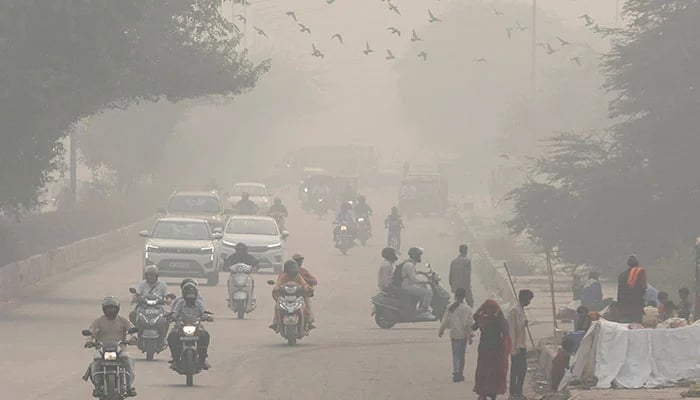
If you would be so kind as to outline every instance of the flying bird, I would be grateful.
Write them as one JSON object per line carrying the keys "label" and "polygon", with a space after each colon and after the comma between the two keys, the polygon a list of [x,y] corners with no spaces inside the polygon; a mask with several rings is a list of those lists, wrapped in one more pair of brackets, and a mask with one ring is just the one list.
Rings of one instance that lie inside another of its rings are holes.
{"label": "flying bird", "polygon": [[546,52],[549,56],[550,55],[556,52],[556,50],[552,48],[552,46],[548,43],[546,43]]}
{"label": "flying bird", "polygon": [[585,26],[590,26],[594,24],[594,19],[589,16],[588,14],[584,14],[579,17],[579,19],[584,19],[585,21]]}
{"label": "flying bird", "polygon": [[575,62],[580,68],[582,65],[579,57],[573,57],[569,60],[573,62]]}
{"label": "flying bird", "polygon": [[473,60],[478,63],[484,62],[488,61],[484,58],[483,57]]}
{"label": "flying bird", "polygon": [[427,52],[423,51],[418,54],[418,57],[423,59],[423,61],[426,61],[427,59]]}
{"label": "flying bird", "polygon": [[343,44],[343,40],[341,35],[338,33],[335,34],[330,38],[331,40],[335,38],[337,38],[339,40],[340,44]]}
{"label": "flying bird", "polygon": [[367,41],[366,43],[366,47],[364,51],[362,52],[366,55],[368,55],[373,52],[374,52],[370,47],[369,43]]}
{"label": "flying bird", "polygon": [[264,36],[264,37],[268,38],[267,34],[261,29],[257,27],[255,27],[253,28],[257,31],[258,35]]}
{"label": "flying bird", "polygon": [[292,17],[292,19],[296,22],[297,22],[297,18],[295,12],[293,11],[290,11],[286,12],[286,15]]}
{"label": "flying bird", "polygon": [[401,15],[401,14],[397,6],[396,6],[389,1],[388,3],[389,7],[390,10],[395,12],[399,15]]}
{"label": "flying bird", "polygon": [[504,13],[500,11],[495,8],[494,7],[494,12],[496,16],[503,16],[504,14]]}
{"label": "flying bird", "polygon": [[508,160],[511,158],[507,155],[509,154],[501,154],[497,157],[503,158],[507,160]]}
{"label": "flying bird", "polygon": [[387,49],[387,56],[385,58],[388,60],[394,59],[395,57],[391,51],[392,50]]}
{"label": "flying bird", "polygon": [[310,34],[311,34],[311,30],[306,25],[299,23],[300,31],[303,32]]}
{"label": "flying bird", "polygon": [[412,31],[412,36],[411,41],[413,42],[417,41],[421,41],[423,40],[419,37],[418,36],[414,28]]}
{"label": "flying bird", "polygon": [[559,36],[557,36],[557,38],[559,41],[561,45],[561,47],[568,46],[566,45],[571,45],[572,43],[567,41],[563,39]]}
{"label": "flying bird", "polygon": [[511,39],[512,37],[513,28],[511,27],[506,27],[506,32],[508,39]]}
{"label": "flying bird", "polygon": [[394,27],[388,27],[387,30],[391,31],[392,34],[397,34],[397,36],[401,36],[401,31],[398,29]]}
{"label": "flying bird", "polygon": [[437,22],[441,22],[441,20],[434,16],[430,9],[429,11],[428,9],[429,18],[429,22],[432,23]]}
{"label": "flying bird", "polygon": [[318,57],[320,58],[324,58],[325,55],[318,49],[316,48],[315,44],[312,44],[312,56]]}
{"label": "flying bird", "polygon": [[245,25],[247,22],[247,21],[246,17],[240,14],[237,14],[235,17],[239,20],[243,22]]}
{"label": "flying bird", "polygon": [[527,30],[529,28],[526,26],[522,26],[518,20],[516,23],[518,29],[523,32]]}

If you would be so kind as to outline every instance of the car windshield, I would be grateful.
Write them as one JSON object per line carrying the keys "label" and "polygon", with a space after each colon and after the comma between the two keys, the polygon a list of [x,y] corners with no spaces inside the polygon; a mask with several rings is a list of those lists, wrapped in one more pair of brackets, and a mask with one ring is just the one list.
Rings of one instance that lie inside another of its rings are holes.
{"label": "car windshield", "polygon": [[176,196],[171,199],[168,211],[172,214],[182,213],[209,214],[218,214],[220,211],[220,205],[218,200],[216,197],[208,196]]}
{"label": "car windshield", "polygon": [[191,240],[209,240],[210,238],[209,231],[206,223],[202,221],[198,222],[193,221],[189,222],[167,221],[159,221],[155,226],[152,237],[158,239]]}
{"label": "car windshield", "polygon": [[233,189],[233,194],[239,196],[243,194],[244,192],[249,194],[251,196],[257,196],[262,197],[267,195],[265,186],[253,185],[235,185]]}
{"label": "car windshield", "polygon": [[226,229],[226,233],[235,234],[279,235],[278,227],[274,220],[258,219],[245,219],[233,218],[229,220]]}

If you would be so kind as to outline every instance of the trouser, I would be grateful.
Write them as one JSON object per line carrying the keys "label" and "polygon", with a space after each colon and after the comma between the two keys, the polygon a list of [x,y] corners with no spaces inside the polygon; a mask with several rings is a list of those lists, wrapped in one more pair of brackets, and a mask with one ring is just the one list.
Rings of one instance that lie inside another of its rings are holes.
{"label": "trouser", "polygon": [[401,246],[401,232],[400,230],[395,232],[390,231],[388,232],[387,243],[387,247],[391,247],[391,240],[393,236],[396,240],[396,247],[398,247],[394,250],[399,250]]}
{"label": "trouser", "polygon": [[467,345],[467,339],[452,339],[451,344],[453,360],[453,375],[456,377],[464,377],[465,360],[465,356]]}
{"label": "trouser", "polygon": [[[122,351],[120,354],[123,366],[127,373],[127,386],[130,387],[132,386],[135,379],[135,374],[134,363],[128,352]],[[96,351],[95,357],[90,367],[91,371],[91,375],[94,383],[96,387],[103,387],[102,375],[98,375],[102,370],[102,356]]]}
{"label": "trouser", "polygon": [[510,386],[510,395],[523,395],[523,387],[527,369],[527,351],[523,348],[519,348],[515,354],[511,356]]}
{"label": "trouser", "polygon": [[412,285],[405,288],[406,291],[412,296],[419,297],[421,305],[421,309],[426,310],[429,308],[432,302],[432,297],[433,295],[432,288],[426,285]]}
{"label": "trouser", "polygon": [[[167,337],[168,344],[171,352],[172,359],[176,361],[179,360],[183,348],[182,343],[180,340],[180,329],[174,328]],[[209,333],[203,330],[199,331],[198,351],[200,362],[204,362],[208,355],[207,351],[210,343],[210,337]]]}
{"label": "trouser", "polygon": [[306,299],[305,303],[306,307],[305,312],[306,310],[306,317],[305,317],[308,323],[313,323],[315,320],[314,315],[312,311],[312,302],[310,297]]}
{"label": "trouser", "polygon": [[[467,288],[463,288],[465,291],[465,300],[468,305],[473,308],[474,306],[473,294],[472,293],[471,287]],[[453,294],[455,293],[458,288],[453,288]]]}

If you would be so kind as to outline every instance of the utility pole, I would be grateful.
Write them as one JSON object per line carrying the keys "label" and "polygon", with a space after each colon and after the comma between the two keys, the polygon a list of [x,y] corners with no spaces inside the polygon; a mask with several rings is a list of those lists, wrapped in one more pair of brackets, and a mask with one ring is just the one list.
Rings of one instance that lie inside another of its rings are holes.
{"label": "utility pole", "polygon": [[537,48],[536,44],[537,20],[536,16],[537,10],[537,0],[533,0],[532,7],[532,32],[531,55],[531,92],[533,100],[533,105],[534,107],[534,102],[536,90],[536,64]]}

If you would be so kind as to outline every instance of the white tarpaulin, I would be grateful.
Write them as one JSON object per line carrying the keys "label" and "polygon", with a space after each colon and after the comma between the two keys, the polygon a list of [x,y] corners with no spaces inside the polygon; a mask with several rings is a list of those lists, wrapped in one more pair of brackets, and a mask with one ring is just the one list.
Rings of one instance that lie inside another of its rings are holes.
{"label": "white tarpaulin", "polygon": [[682,379],[692,379],[700,376],[700,325],[696,325],[670,329],[629,329],[628,324],[620,324],[604,320],[600,320],[593,323],[583,339],[576,355],[576,360],[573,370],[573,376],[582,379],[595,377],[597,381],[597,388],[606,389],[612,386],[624,388],[650,388],[672,385]]}

